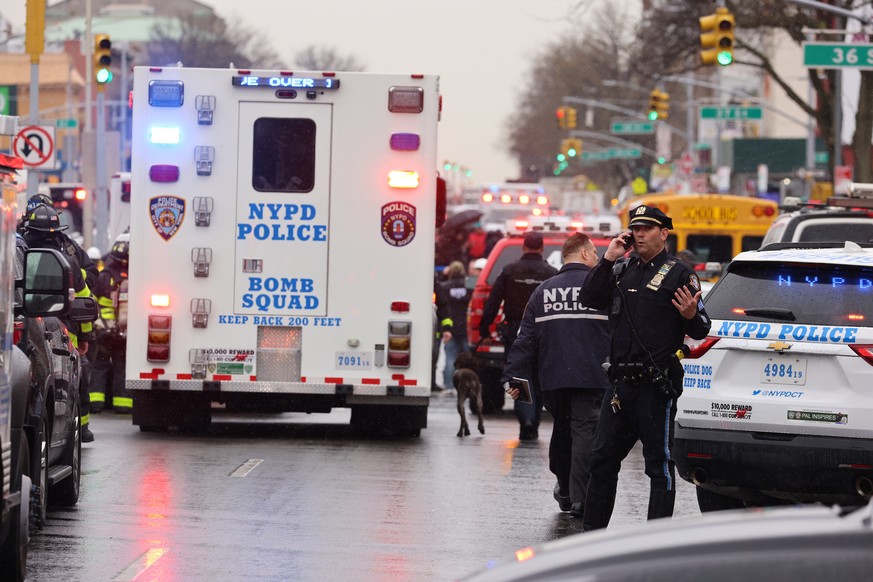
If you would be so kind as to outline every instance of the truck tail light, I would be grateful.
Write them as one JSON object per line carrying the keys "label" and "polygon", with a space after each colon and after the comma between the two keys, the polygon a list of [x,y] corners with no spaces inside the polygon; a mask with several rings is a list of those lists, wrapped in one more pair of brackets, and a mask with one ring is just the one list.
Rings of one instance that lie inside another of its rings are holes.
{"label": "truck tail light", "polygon": [[15,321],[14,324],[13,343],[17,346],[21,341],[23,336],[24,326],[24,321]]}
{"label": "truck tail light", "polygon": [[172,321],[172,316],[168,315],[148,315],[148,324],[147,362],[168,362],[170,359],[170,345]]}
{"label": "truck tail light", "polygon": [[82,201],[86,200],[87,196],[87,191],[83,188],[77,188],[74,195],[76,200],[78,201]]}
{"label": "truck tail light", "polygon": [[411,357],[411,329],[412,323],[408,321],[389,321],[388,348],[388,360],[387,365],[391,368],[409,368]]}

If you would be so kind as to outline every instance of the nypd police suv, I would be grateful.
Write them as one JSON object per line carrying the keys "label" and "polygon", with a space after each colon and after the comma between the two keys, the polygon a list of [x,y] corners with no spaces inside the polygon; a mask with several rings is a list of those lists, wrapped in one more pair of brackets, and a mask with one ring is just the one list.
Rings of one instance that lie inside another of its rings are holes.
{"label": "nypd police suv", "polygon": [[684,361],[684,389],[676,418],[674,458],[682,477],[696,484],[701,511],[787,502],[863,503],[873,491],[873,253],[873,248],[847,243],[780,243],[738,255],[704,302],[713,322],[710,334]]}

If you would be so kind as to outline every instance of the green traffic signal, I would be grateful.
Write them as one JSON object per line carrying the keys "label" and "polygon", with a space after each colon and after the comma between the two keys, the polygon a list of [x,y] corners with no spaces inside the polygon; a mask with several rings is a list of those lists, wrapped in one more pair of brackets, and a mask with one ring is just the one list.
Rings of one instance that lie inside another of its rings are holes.
{"label": "green traffic signal", "polygon": [[665,157],[662,156],[658,158],[658,164],[659,164],[663,165],[666,161]]}
{"label": "green traffic signal", "polygon": [[558,153],[560,154],[557,154],[556,158],[558,162],[564,162],[566,158],[565,157],[563,153]]}
{"label": "green traffic signal", "polygon": [[576,149],[574,148],[570,148],[568,151],[568,156],[572,158],[575,157],[576,157],[577,153]]}
{"label": "green traffic signal", "polygon": [[112,72],[108,69],[102,68],[97,70],[95,77],[97,82],[101,84],[105,84],[111,82],[113,77]]}
{"label": "green traffic signal", "polygon": [[720,51],[717,55],[717,60],[718,64],[722,66],[726,66],[731,64],[733,60],[733,54],[729,51]]}

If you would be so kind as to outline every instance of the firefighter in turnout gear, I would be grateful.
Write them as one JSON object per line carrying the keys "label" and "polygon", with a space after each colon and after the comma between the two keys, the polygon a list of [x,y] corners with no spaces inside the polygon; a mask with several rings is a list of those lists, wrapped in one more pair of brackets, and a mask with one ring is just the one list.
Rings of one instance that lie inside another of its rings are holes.
{"label": "firefighter in turnout gear", "polygon": [[[99,274],[96,293],[100,317],[96,323],[97,331],[97,342],[94,359],[93,379],[91,389],[91,401],[95,413],[110,407],[117,413],[131,414],[133,405],[132,395],[125,389],[126,315],[126,305],[129,247],[129,234],[121,234],[114,243],[105,261],[104,268]],[[111,401],[106,399],[111,396]]]}
{"label": "firefighter in turnout gear", "polygon": [[[57,250],[64,254],[72,268],[74,279],[74,289],[76,297],[91,297],[91,292],[86,282],[88,275],[79,260],[79,253],[87,258],[83,249],[62,232],[67,226],[61,225],[58,213],[53,207],[40,202],[32,207],[25,215],[21,225],[23,237],[29,248],[48,248]],[[67,318],[61,319],[67,329],[71,342],[79,353],[81,369],[79,388],[80,396],[80,421],[82,442],[92,442],[95,438],[89,426],[90,401],[88,395],[89,377],[89,366],[86,355],[89,343],[94,339],[92,322],[75,323]]]}

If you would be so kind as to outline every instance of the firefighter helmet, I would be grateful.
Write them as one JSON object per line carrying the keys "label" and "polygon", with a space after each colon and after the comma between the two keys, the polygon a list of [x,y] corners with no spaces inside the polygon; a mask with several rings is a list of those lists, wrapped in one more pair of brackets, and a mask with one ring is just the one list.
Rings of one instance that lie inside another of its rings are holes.
{"label": "firefighter helmet", "polygon": [[119,262],[123,265],[127,265],[129,258],[129,240],[121,239],[116,240],[111,249],[109,255],[115,260]]}
{"label": "firefighter helmet", "polygon": [[25,213],[26,216],[30,214],[38,205],[43,204],[50,207],[53,207],[53,202],[52,198],[48,195],[42,193],[38,193],[28,199],[26,206]]}
{"label": "firefighter helmet", "polygon": [[58,212],[53,207],[43,204],[39,204],[26,214],[24,225],[25,230],[48,232],[54,232],[66,230],[69,226],[61,224]]}

